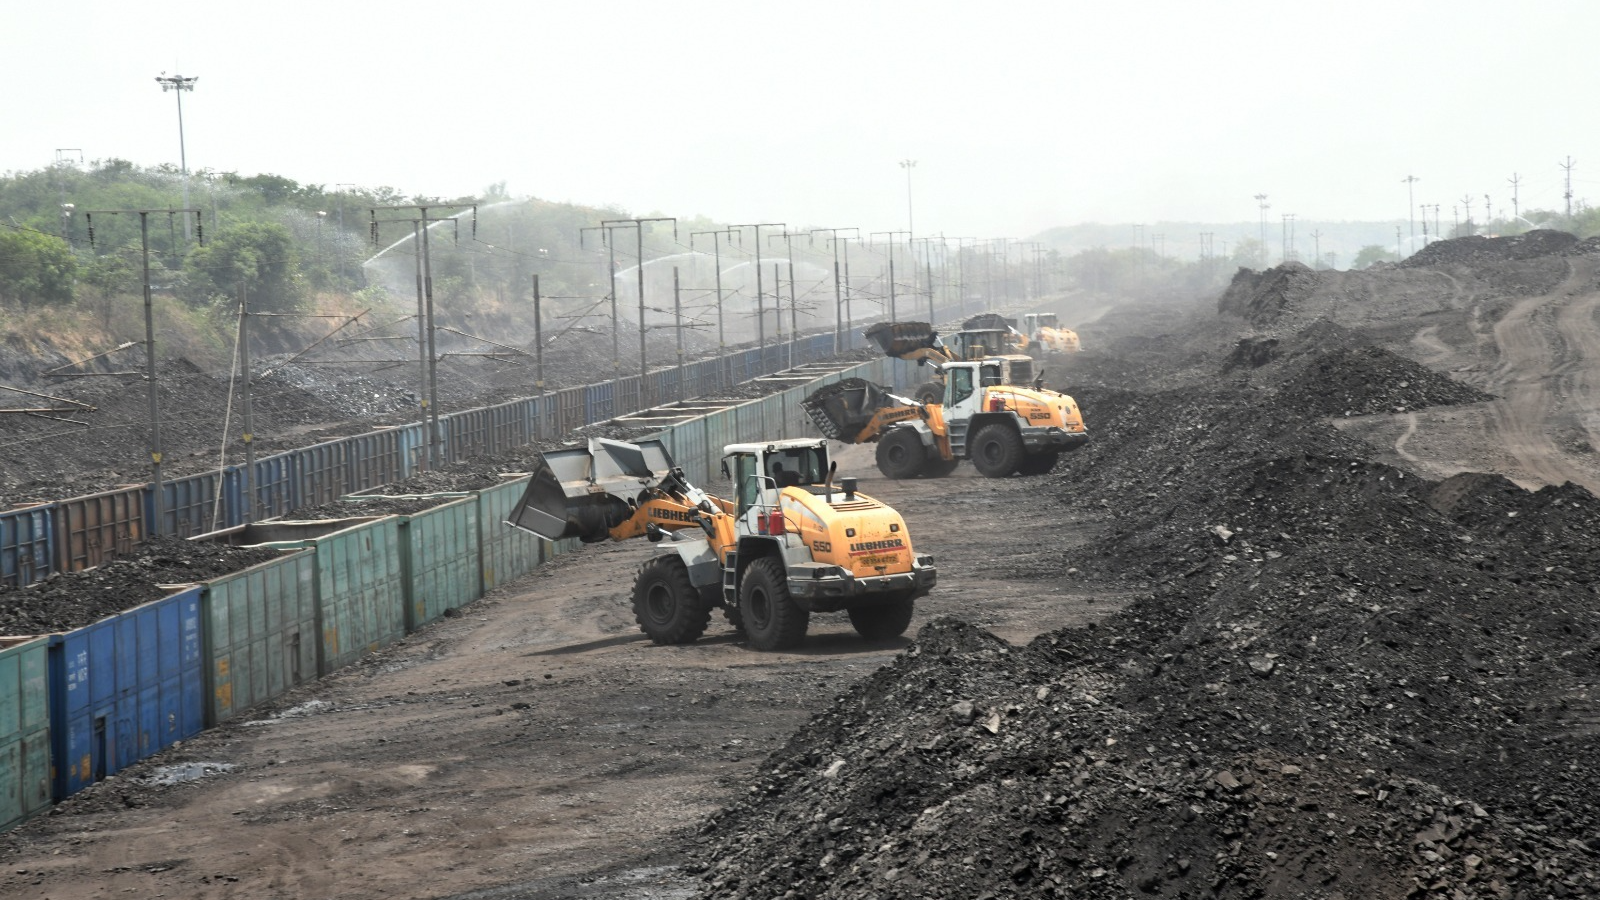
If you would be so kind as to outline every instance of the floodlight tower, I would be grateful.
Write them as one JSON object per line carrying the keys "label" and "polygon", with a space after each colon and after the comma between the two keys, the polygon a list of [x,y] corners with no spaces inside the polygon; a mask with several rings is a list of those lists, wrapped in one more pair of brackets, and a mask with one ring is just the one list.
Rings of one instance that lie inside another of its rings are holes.
{"label": "floodlight tower", "polygon": [[[155,79],[162,87],[163,92],[172,91],[176,93],[179,130],[180,134],[180,168],[182,176],[183,206],[186,210],[190,206],[182,107],[181,99],[184,92],[193,91],[198,77],[187,77],[179,75],[168,76],[164,71]],[[189,218],[185,215],[184,220],[186,241],[191,237]]]}

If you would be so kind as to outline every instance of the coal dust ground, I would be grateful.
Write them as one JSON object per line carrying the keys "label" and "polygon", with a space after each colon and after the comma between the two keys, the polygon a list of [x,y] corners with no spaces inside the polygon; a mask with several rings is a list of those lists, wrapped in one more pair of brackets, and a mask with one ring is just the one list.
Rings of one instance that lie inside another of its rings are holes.
{"label": "coal dust ground", "polygon": [[187,784],[157,787],[131,778],[99,786],[4,838],[0,891],[74,898],[121,892],[205,896],[866,898],[1566,898],[1600,896],[1600,702],[1599,503],[1600,253],[1591,245],[1541,234],[1441,243],[1405,264],[1356,272],[1244,271],[1220,298],[1120,302],[1091,322],[1104,297],[1053,303],[1091,349],[1048,365],[1052,381],[1078,397],[1093,439],[1044,477],[888,482],[871,470],[870,447],[843,448],[841,469],[905,513],[915,546],[936,555],[941,583],[918,608],[915,640],[869,645],[826,616],[795,653],[753,654],[726,628],[689,647],[655,648],[637,634],[627,607],[628,576],[649,551],[642,542],[586,547],[437,626],[242,723],[203,735],[149,764],[228,763],[234,770]]}

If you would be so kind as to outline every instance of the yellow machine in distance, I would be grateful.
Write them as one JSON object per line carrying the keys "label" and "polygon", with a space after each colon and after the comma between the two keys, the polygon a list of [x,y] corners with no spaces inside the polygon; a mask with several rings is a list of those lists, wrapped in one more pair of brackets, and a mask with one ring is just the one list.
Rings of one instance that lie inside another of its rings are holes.
{"label": "yellow machine in distance", "polygon": [[903,518],[892,508],[857,491],[853,477],[834,483],[836,465],[828,462],[826,441],[810,439],[727,445],[722,468],[734,486],[734,500],[713,497],[688,482],[660,440],[631,443],[593,438],[587,447],[545,452],[508,524],[553,540],[576,537],[585,543],[643,537],[666,547],[642,566],[633,586],[632,603],[639,628],[657,644],[689,644],[704,634],[713,609],[720,607],[756,650],[777,650],[795,646],[804,638],[811,613],[845,610],[858,633],[872,640],[898,636],[908,628],[916,598],[927,594],[938,578],[931,556],[915,552]]}
{"label": "yellow machine in distance", "polygon": [[1080,339],[1076,332],[1060,325],[1058,316],[1053,313],[1028,313],[1023,316],[1023,330],[1036,350],[1048,354],[1058,354],[1075,353],[1081,350]]}
{"label": "yellow machine in distance", "polygon": [[881,472],[888,478],[939,477],[950,474],[965,458],[985,477],[1046,474],[1054,467],[1060,454],[1084,445],[1089,436],[1074,398],[1042,387],[1043,374],[1033,375],[1031,357],[1003,356],[968,362],[937,363],[945,379],[942,403],[920,403],[861,379],[849,379],[814,392],[801,404],[823,435],[848,444],[877,442],[876,461]]}

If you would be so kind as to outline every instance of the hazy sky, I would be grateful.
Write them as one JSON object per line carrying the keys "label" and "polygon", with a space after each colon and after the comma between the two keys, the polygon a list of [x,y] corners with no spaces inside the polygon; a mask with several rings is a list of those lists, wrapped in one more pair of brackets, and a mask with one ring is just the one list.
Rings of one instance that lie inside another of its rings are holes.
{"label": "hazy sky", "polygon": [[1522,175],[1522,207],[1562,205],[1561,160],[1571,155],[1577,197],[1600,196],[1600,120],[1589,108],[1600,39],[1600,3],[1558,0],[1414,2],[796,2],[544,2],[260,2],[152,6],[102,0],[0,3],[0,55],[12,74],[0,134],[0,171],[48,166],[61,146],[150,165],[179,159],[175,101],[152,80],[163,71],[201,78],[183,100],[189,165],[326,184],[392,185],[409,193],[459,196],[504,179],[513,194],[723,219],[887,230],[907,227],[905,158],[911,158],[916,231],[969,236],[1019,236],[1052,225],[1088,221],[1256,221],[1255,193],[1269,194],[1270,222],[1291,211],[1302,221],[1406,217],[1405,175],[1416,174],[1416,203],[1442,203],[1444,222],[1464,195],[1510,207],[1512,173]]}

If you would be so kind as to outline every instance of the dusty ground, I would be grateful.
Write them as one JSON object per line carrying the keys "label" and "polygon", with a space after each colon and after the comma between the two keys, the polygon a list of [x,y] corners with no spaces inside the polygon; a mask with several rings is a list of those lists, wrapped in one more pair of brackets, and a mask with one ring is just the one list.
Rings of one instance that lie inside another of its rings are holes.
{"label": "dusty ground", "polygon": [[[235,771],[177,787],[138,786],[128,777],[97,788],[4,838],[0,891],[15,896],[364,896],[517,898],[687,896],[702,885],[677,874],[686,835],[712,812],[760,790],[757,770],[800,726],[849,718],[832,701],[894,658],[905,642],[864,646],[838,616],[813,620],[813,637],[798,654],[752,654],[720,626],[691,648],[653,648],[635,632],[624,602],[630,573],[649,549],[627,545],[589,548],[283,704],[308,713],[218,729],[153,762],[200,761],[235,764]],[[1432,479],[1463,471],[1500,472],[1523,486],[1600,483],[1591,428],[1600,428],[1597,262],[1592,251],[1476,256],[1443,246],[1426,264],[1359,273],[1265,273],[1270,288],[1211,304],[1128,305],[1081,330],[1087,352],[1057,365],[1054,377],[1118,407],[1125,434],[1139,435],[1140,408],[1209,433],[1236,423],[1180,409],[1185,389],[1236,390],[1228,415],[1238,419],[1275,370],[1227,364],[1238,338],[1286,341],[1325,321],[1328,347],[1372,343],[1498,397],[1478,404],[1380,411],[1366,404],[1352,417],[1318,406],[1349,437],[1376,448],[1346,476],[1306,478],[1324,459],[1285,473],[1268,465],[1251,488],[1208,500],[1233,523],[1269,514],[1258,502],[1308,509],[1306,527],[1320,534],[1323,500],[1342,496],[1348,511],[1328,539],[1357,540],[1369,525],[1384,548],[1423,533],[1493,539],[1508,573],[1529,557],[1527,583],[1588,610],[1588,581],[1564,594],[1566,573],[1543,563],[1547,546],[1576,547],[1575,531],[1520,549],[1515,530],[1537,510],[1500,512],[1488,522],[1443,523],[1397,488],[1383,462]],[[1184,434],[1169,430],[1123,454],[1094,452],[1106,472],[1082,472],[1104,500],[1078,505],[1060,476],[998,483],[960,476],[939,484],[881,482],[862,451],[849,451],[842,466],[907,514],[917,545],[936,554],[943,580],[912,626],[952,613],[1016,645],[1053,629],[1078,626],[1155,597],[1139,575],[1170,567],[1179,551],[1205,559],[1223,551],[1191,545],[1197,524],[1116,532],[1171,491],[1202,502],[1207,478],[1139,465],[1146,458],[1169,467]],[[1162,633],[1187,627],[1179,604],[1256,597],[1256,582],[1226,578],[1233,556],[1170,575],[1155,589]],[[1292,542],[1268,586],[1284,608],[1350,580]],[[1539,598],[1483,565],[1459,568],[1465,600],[1487,599],[1462,621],[1497,615],[1499,594],[1533,604],[1506,634],[1544,623]],[[1368,552],[1396,578],[1385,606],[1418,594],[1399,574],[1428,572],[1436,549],[1477,546],[1456,536]],[[1417,517],[1361,521],[1340,484],[1354,480]],[[1415,694],[1388,678],[1357,699],[1363,709],[1402,710]],[[1253,747],[1228,722],[1194,721],[1198,742]],[[1371,834],[1382,852],[1409,853],[1404,815]],[[1317,608],[1314,634],[1363,633],[1331,605]],[[1165,690],[1198,706],[1201,679],[1179,669]],[[1262,710],[1276,702],[1257,668],[1238,680],[1240,696],[1255,690]],[[1318,695],[1332,719],[1362,720],[1342,695]],[[1272,834],[1274,818],[1249,812],[1227,827]],[[1315,897],[1405,896],[1406,883],[1363,894],[1315,893]],[[1494,767],[1454,773],[1463,792],[1475,778],[1493,780]],[[1383,880],[1393,860],[1375,854],[1365,875]],[[1420,786],[1415,813],[1447,803]],[[1201,665],[1207,651],[1188,648],[1171,665]],[[1120,844],[1116,871],[1143,849]],[[1500,849],[1482,854],[1503,866],[1517,852]],[[1172,786],[1215,794],[1220,781]],[[1341,733],[1356,742],[1375,739],[1354,725]],[[1511,659],[1527,642],[1519,636],[1501,648]],[[1301,622],[1268,620],[1291,638]],[[1317,813],[1291,796],[1270,802]],[[1341,769],[1328,790],[1350,792]],[[981,647],[981,639],[956,637],[953,647]],[[840,732],[841,747],[869,739]],[[1123,678],[1110,659],[1101,678]],[[1106,547],[1138,551],[1110,560]]]}
{"label": "dusty ground", "polygon": [[[149,897],[436,897],[496,886],[526,885],[503,896],[531,895],[589,873],[647,867],[650,855],[732,797],[749,768],[837,694],[891,659],[907,641],[867,644],[856,636],[842,614],[816,617],[803,650],[776,654],[750,652],[719,618],[706,638],[690,647],[656,648],[637,632],[626,603],[632,572],[651,548],[635,542],[586,548],[355,667],[291,697],[257,721],[218,728],[75,798],[54,813],[4,837],[0,896],[68,898],[134,895]],[[840,469],[862,476],[862,489],[904,510],[917,547],[934,552],[943,573],[936,593],[920,605],[913,629],[938,614],[958,614],[1015,642],[1099,616],[1121,604],[1120,590],[1029,580],[1030,535],[1050,528],[1067,544],[1094,534],[1095,521],[1059,521],[1057,511],[1031,502],[1028,479],[1000,484],[965,476],[943,482],[941,504],[928,504],[921,484],[882,481],[861,449],[844,451]],[[234,771],[175,787],[140,784],[143,775],[181,761],[227,763]]]}

